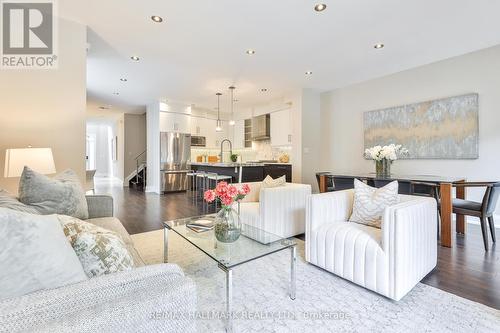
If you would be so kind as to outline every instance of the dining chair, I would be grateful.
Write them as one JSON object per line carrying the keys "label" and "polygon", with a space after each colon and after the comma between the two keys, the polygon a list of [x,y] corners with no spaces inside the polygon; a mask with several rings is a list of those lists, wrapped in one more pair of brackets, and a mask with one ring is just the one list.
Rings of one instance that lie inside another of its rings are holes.
{"label": "dining chair", "polygon": [[[330,192],[334,190],[334,183],[332,177],[328,177],[326,178],[327,186],[327,192]],[[317,172],[316,175],[316,179],[319,187],[321,186],[320,181],[320,176],[331,174],[328,172]]]}
{"label": "dining chair", "polygon": [[[481,202],[467,200],[454,198],[452,202],[453,208],[453,213],[459,215],[478,217],[480,220],[481,229],[485,251],[489,251],[488,223],[493,243],[496,243],[496,239],[494,219],[493,215],[500,195],[500,182],[464,182],[462,183],[454,183],[453,187],[462,187],[466,188],[475,187],[485,187],[486,189],[485,193]],[[419,188],[421,189],[411,194],[415,195],[432,196],[438,201],[438,212],[440,217],[440,201],[439,184],[422,182],[412,182],[412,186],[415,188]],[[423,191],[422,189],[427,189]]]}
{"label": "dining chair", "polygon": [[466,182],[464,183],[457,183],[453,185],[456,187],[485,187],[486,189],[485,193],[481,202],[459,199],[453,199],[453,212],[456,214],[479,217],[480,221],[485,251],[489,250],[488,229],[487,225],[488,223],[493,243],[496,243],[495,227],[493,215],[500,195],[500,182]]}

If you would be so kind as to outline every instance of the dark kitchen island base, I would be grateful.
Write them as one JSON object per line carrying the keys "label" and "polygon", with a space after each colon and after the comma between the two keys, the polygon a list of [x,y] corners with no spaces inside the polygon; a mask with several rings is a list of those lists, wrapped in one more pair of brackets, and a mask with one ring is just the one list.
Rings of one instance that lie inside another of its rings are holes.
{"label": "dark kitchen island base", "polygon": [[240,168],[242,171],[242,182],[258,182],[263,180],[268,175],[274,178],[277,178],[282,176],[286,176],[286,182],[292,182],[292,166],[289,164],[262,164],[244,163],[240,164],[234,163],[235,164],[211,163],[192,163],[190,168],[196,171],[202,171],[232,177],[232,182],[235,183],[239,182],[239,176]]}

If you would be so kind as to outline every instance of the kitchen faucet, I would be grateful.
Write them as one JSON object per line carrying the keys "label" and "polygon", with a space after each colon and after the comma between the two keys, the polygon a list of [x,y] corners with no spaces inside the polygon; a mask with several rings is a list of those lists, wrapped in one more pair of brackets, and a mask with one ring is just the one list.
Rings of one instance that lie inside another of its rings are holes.
{"label": "kitchen faucet", "polygon": [[223,163],[223,148],[224,142],[228,141],[227,142],[229,143],[230,153],[232,156],[232,143],[229,139],[225,139],[221,141],[220,159],[220,162]]}

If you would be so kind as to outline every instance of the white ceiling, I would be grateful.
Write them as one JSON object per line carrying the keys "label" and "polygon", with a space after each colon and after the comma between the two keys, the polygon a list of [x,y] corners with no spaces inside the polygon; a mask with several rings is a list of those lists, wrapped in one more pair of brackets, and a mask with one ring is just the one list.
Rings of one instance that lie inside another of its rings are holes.
{"label": "white ceiling", "polygon": [[[59,0],[60,14],[88,25],[90,49],[88,55],[88,90],[90,97],[103,103],[117,105],[128,110],[136,110],[160,98],[212,108],[216,105],[215,92],[224,92],[222,106],[227,112],[228,100],[227,87],[233,84],[237,87],[236,96],[240,108],[278,98],[290,91],[303,87],[325,91],[495,45],[500,44],[500,0],[338,0],[334,1],[264,0],[241,1],[229,0],[140,0]],[[327,3],[328,8],[319,14],[312,9],[317,2]],[[164,22],[158,25],[150,19],[152,14],[164,17]],[[380,42],[386,45],[385,49],[375,50],[373,45]],[[244,51],[250,48],[256,50],[256,55],[248,56]],[[129,59],[134,54],[142,59],[137,63]],[[304,75],[307,70],[314,71],[312,76]],[[125,83],[120,81],[121,76],[129,80]],[[261,93],[261,88],[268,88],[266,93]]]}

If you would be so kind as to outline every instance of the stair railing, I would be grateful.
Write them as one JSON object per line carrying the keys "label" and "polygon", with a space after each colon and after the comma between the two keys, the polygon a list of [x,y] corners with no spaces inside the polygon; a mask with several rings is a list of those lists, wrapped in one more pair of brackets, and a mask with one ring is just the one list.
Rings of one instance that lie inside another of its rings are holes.
{"label": "stair railing", "polygon": [[136,166],[136,179],[138,183],[139,181],[139,179],[142,178],[144,188],[146,185],[146,172],[143,172],[143,176],[141,176],[139,175],[139,171],[140,165],[144,164],[147,161],[146,156],[147,150],[145,150],[135,158]]}

